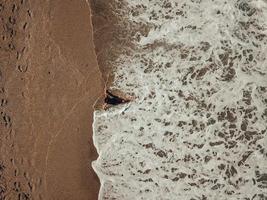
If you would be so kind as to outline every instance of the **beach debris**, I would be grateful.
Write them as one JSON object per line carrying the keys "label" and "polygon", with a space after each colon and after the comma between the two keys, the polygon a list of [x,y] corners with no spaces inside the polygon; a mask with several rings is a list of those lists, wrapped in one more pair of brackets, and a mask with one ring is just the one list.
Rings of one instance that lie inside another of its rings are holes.
{"label": "beach debris", "polygon": [[106,95],[104,101],[105,102],[104,107],[105,109],[111,106],[115,106],[121,104],[127,103],[130,102],[130,99],[126,97],[121,97],[123,96],[116,95],[110,91],[108,90],[106,90]]}

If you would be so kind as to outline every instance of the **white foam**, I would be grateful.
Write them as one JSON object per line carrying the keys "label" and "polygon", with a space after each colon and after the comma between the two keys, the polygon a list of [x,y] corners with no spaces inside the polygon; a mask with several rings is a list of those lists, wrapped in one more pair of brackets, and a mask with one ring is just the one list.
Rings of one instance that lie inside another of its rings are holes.
{"label": "white foam", "polygon": [[[94,115],[94,141],[100,157],[92,164],[101,181],[101,190],[98,199],[120,199],[124,200],[141,199],[165,200],[190,199],[234,200],[239,199],[267,199],[267,183],[262,180],[267,171],[266,140],[267,108],[267,74],[266,60],[267,38],[266,34],[267,20],[267,2],[262,0],[246,1],[228,0],[224,1],[214,0],[170,1],[152,0],[124,0],[128,4],[124,9],[129,11],[125,19],[129,23],[143,23],[150,27],[149,34],[136,41],[136,50],[129,55],[121,55],[116,64],[114,88],[130,94],[134,93],[136,97],[131,103],[114,107],[105,111],[96,111]],[[139,15],[131,15],[131,11],[138,11]],[[245,161],[241,161],[246,154],[250,154]],[[165,5],[170,2],[171,8]],[[146,45],[155,44],[151,48]]]}

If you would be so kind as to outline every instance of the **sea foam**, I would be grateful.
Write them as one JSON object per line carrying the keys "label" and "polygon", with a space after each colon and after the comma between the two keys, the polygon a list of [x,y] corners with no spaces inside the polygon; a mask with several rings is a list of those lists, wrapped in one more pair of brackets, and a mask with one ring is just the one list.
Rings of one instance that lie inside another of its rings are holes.
{"label": "sea foam", "polygon": [[[157,200],[263,200],[267,199],[267,87],[267,0],[261,0],[178,0],[125,0],[115,2],[124,4],[120,9],[114,11],[124,16],[119,23],[126,24],[125,30],[132,33],[133,47],[125,47],[129,53],[120,55],[114,63],[115,80],[112,87],[135,97],[130,103],[114,106],[106,110],[97,110],[94,114],[94,142],[100,157],[92,164],[101,181],[99,199],[134,200],[132,199]],[[144,34],[141,30],[132,28],[137,24],[143,24],[148,31]]]}

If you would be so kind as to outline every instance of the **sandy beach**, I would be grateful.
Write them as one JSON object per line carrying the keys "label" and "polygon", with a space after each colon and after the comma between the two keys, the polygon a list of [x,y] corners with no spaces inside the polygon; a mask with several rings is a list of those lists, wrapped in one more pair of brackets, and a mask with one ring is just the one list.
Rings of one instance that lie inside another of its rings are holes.
{"label": "sandy beach", "polygon": [[0,1],[1,36],[0,49],[0,82],[1,94],[0,145],[0,199],[13,200],[17,199],[70,200],[92,200],[97,199],[99,187],[99,181],[91,167],[91,161],[96,159],[97,155],[92,142],[92,126],[93,104],[103,92],[103,85],[94,50],[90,8],[87,2],[82,0],[74,1],[31,1],[17,0],[7,1]]}
{"label": "sandy beach", "polygon": [[111,0],[0,0],[0,183],[0,200],[177,200],[267,200],[267,174],[267,80],[266,58],[267,46],[267,0],[204,0],[123,0],[119,1]]}

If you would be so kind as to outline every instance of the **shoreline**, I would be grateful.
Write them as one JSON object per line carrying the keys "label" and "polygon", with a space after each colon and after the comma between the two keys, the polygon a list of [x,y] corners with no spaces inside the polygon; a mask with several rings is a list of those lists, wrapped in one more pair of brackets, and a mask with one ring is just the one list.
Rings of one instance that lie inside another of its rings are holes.
{"label": "shoreline", "polygon": [[[101,181],[99,199],[173,199],[177,198],[204,199],[254,198],[259,199],[265,197],[266,159],[261,159],[265,156],[266,132],[266,89],[265,56],[262,49],[266,49],[266,35],[262,31],[266,25],[266,6],[262,1],[262,8],[255,2],[246,3],[238,1],[203,1],[179,2],[171,1],[123,1],[128,5],[124,8],[117,0],[111,11],[117,16],[122,16],[120,25],[124,25],[125,37],[117,36],[122,42],[129,34],[137,44],[127,55],[129,47],[127,43],[121,43],[121,51],[125,50],[121,57],[112,58],[110,51],[116,52],[116,46],[108,47],[106,55],[100,51],[102,59],[114,65],[115,79],[111,87],[136,96],[134,100],[126,104],[118,103],[108,110],[96,112],[94,118],[94,142],[100,155],[93,166]],[[100,0],[98,10],[101,16],[108,21],[108,15],[103,8],[111,3]],[[102,40],[101,34],[97,33]]]}

